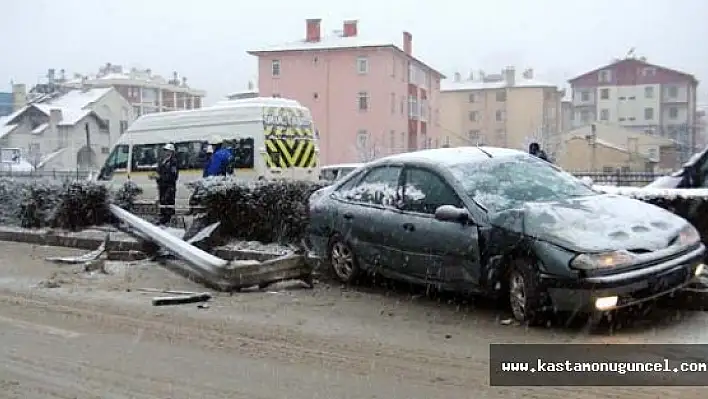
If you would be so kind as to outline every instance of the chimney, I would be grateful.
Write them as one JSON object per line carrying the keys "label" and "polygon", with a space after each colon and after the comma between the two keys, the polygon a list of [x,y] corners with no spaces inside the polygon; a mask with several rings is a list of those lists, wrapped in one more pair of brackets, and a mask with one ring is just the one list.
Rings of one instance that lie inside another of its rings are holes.
{"label": "chimney", "polygon": [[470,71],[468,78],[469,81],[473,81],[474,79],[474,71]]}
{"label": "chimney", "polygon": [[347,20],[349,21],[344,21],[343,28],[343,37],[356,37],[358,32],[357,27],[357,20]]}
{"label": "chimney", "polygon": [[27,90],[25,84],[12,84],[13,102],[13,112],[18,110],[27,105]]}
{"label": "chimney", "polygon": [[454,75],[454,82],[460,82],[461,80],[461,74],[459,72],[455,72]]}
{"label": "chimney", "polygon": [[152,70],[148,68],[147,70],[146,68],[146,72],[149,78],[150,77],[152,76]]}
{"label": "chimney", "polygon": [[53,84],[55,80],[55,68],[54,70],[53,68],[48,70],[47,79],[48,77],[48,82],[49,84]]}
{"label": "chimney", "polygon": [[515,69],[513,66],[509,66],[503,70],[503,75],[507,86],[514,86],[515,84]]}
{"label": "chimney", "polygon": [[306,42],[319,42],[321,37],[321,31],[320,27],[321,23],[321,19],[306,19]]}
{"label": "chimney", "polygon": [[182,77],[182,86],[187,87],[187,79],[186,77]]}
{"label": "chimney", "polygon": [[412,55],[412,34],[404,30],[403,35],[403,50],[406,54],[411,55]]}
{"label": "chimney", "polygon": [[529,68],[525,70],[523,74],[523,78],[528,80],[533,79],[533,69],[531,68]]}
{"label": "chimney", "polygon": [[62,118],[62,113],[60,109],[51,109],[50,112],[49,121],[49,125],[53,128],[54,128],[61,122]]}

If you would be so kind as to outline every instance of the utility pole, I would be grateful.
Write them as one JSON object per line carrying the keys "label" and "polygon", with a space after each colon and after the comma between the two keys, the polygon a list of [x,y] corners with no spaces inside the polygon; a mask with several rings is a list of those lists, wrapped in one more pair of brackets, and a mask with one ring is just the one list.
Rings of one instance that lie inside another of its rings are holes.
{"label": "utility pole", "polygon": [[591,171],[596,171],[596,159],[597,141],[597,137],[596,124],[594,123],[592,124],[591,125],[591,133],[590,138],[592,147],[591,152]]}

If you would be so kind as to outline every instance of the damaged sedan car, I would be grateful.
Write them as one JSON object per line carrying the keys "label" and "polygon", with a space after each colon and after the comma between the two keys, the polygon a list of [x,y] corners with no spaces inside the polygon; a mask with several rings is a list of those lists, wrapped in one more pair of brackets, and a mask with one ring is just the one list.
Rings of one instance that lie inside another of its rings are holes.
{"label": "damaged sedan car", "polygon": [[463,147],[427,150],[390,156],[370,163],[333,185],[315,192],[310,199],[309,256],[327,264],[340,281],[351,284],[364,273],[378,273],[387,277],[459,292],[496,296],[508,300],[515,318],[522,322],[537,323],[554,311],[604,312],[640,303],[669,294],[687,285],[703,268],[702,260],[705,248],[696,229],[684,219],[656,206],[621,196],[600,194],[552,164],[516,150],[486,147]]}

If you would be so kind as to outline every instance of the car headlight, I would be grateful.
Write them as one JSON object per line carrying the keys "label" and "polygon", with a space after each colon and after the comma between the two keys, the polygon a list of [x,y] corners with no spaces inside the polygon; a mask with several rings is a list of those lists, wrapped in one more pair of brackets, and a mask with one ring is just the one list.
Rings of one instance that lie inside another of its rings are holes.
{"label": "car headlight", "polygon": [[586,270],[591,270],[612,268],[619,267],[629,264],[633,261],[634,257],[632,254],[626,251],[614,251],[612,252],[593,254],[581,254],[572,259],[570,266],[575,269]]}
{"label": "car headlight", "polygon": [[701,239],[700,235],[696,228],[690,224],[688,224],[679,232],[679,238],[678,243],[682,246],[686,246],[693,245],[700,241]]}

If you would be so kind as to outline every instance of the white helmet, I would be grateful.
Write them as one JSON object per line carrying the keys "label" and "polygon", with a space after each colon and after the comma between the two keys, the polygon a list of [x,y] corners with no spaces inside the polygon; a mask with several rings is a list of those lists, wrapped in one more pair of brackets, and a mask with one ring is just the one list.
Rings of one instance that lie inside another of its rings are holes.
{"label": "white helmet", "polygon": [[223,143],[223,139],[221,136],[217,135],[213,135],[209,140],[209,144],[212,145],[219,145]]}
{"label": "white helmet", "polygon": [[170,143],[168,143],[162,148],[165,150],[171,151],[175,151],[175,147],[174,144]]}

